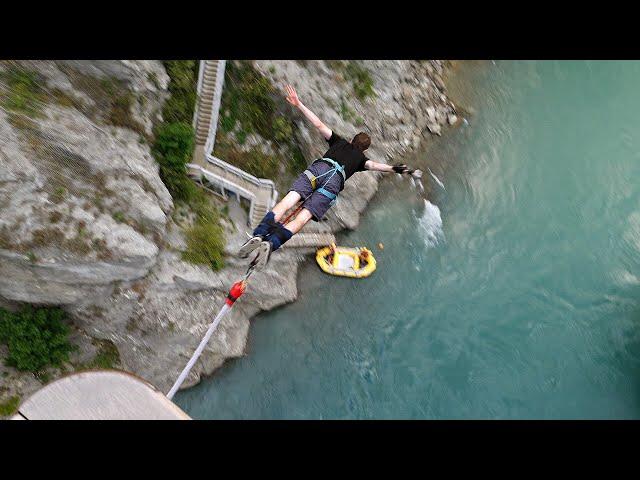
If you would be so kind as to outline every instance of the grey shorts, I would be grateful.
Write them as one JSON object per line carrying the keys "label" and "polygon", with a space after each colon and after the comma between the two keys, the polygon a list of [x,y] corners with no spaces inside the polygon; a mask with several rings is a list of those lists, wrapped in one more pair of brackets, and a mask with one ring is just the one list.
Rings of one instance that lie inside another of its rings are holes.
{"label": "grey shorts", "polygon": [[[301,195],[303,201],[303,207],[309,210],[316,222],[322,219],[332,204],[332,200],[318,191],[313,191],[311,183],[307,176],[302,172],[294,182],[289,191],[294,191]],[[323,187],[330,192],[337,196],[343,187],[342,175],[337,171],[332,177],[331,174],[325,175],[317,179],[317,188]],[[334,168],[325,162],[316,161],[310,166],[307,169],[317,177]]]}

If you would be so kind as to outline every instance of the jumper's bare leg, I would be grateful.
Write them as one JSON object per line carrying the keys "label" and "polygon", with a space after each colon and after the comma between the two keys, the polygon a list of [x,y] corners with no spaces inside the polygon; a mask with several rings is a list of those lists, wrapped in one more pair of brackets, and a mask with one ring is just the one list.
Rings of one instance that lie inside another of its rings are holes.
{"label": "jumper's bare leg", "polygon": [[311,212],[304,207],[297,216],[285,226],[288,230],[295,234],[303,228],[305,224],[309,222],[312,218]]}
{"label": "jumper's bare leg", "polygon": [[274,213],[275,221],[279,221],[287,211],[297,204],[301,200],[301,195],[295,191],[291,191],[279,202],[274,206],[272,210]]}

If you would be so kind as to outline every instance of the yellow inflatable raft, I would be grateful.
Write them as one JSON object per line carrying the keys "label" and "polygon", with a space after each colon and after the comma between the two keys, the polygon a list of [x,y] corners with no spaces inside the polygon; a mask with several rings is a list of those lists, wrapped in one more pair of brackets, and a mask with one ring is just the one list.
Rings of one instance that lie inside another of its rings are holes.
{"label": "yellow inflatable raft", "polygon": [[367,277],[376,270],[376,261],[371,251],[365,247],[360,248],[338,247],[332,245],[318,250],[316,256],[316,260],[321,269],[328,274],[353,278],[362,278]]}

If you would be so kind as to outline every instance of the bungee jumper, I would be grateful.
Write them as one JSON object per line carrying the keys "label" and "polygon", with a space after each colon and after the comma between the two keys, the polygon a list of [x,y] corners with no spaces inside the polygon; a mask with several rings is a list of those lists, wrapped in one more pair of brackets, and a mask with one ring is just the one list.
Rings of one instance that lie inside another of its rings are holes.
{"label": "bungee jumper", "polygon": [[[259,250],[251,265],[261,269],[269,261],[270,255],[297,233],[311,220],[320,221],[335,202],[345,183],[354,173],[367,170],[411,175],[419,179],[423,173],[419,170],[412,170],[404,164],[390,165],[373,161],[366,157],[364,153],[370,146],[371,141],[368,133],[360,132],[349,142],[326,126],[319,118],[300,101],[295,90],[291,85],[286,85],[286,100],[301,111],[306,118],[316,127],[328,143],[329,147],[322,157],[316,160],[303,172],[299,175],[284,198],[269,211],[254,230],[252,236],[240,248],[237,255],[241,258],[247,258],[254,251]],[[283,220],[285,213],[300,202],[299,206]]]}
{"label": "bungee jumper", "polygon": [[[320,132],[329,144],[329,148],[321,158],[314,161],[294,182],[286,196],[268,212],[253,232],[253,236],[243,244],[238,253],[241,258],[248,258],[252,251],[259,250],[248,267],[243,279],[233,284],[227,295],[225,302],[209,326],[203,338],[166,396],[171,400],[184,382],[222,319],[245,291],[250,277],[254,271],[267,264],[271,254],[302,229],[309,220],[320,221],[343,189],[345,181],[357,172],[367,170],[410,175],[420,183],[422,172],[416,169],[411,169],[404,164],[389,165],[369,160],[364,153],[370,145],[370,137],[362,131],[349,142],[331,130],[300,101],[293,86],[286,85],[287,101],[299,109],[304,115]],[[371,251],[365,248],[355,249],[332,245],[318,251],[317,260],[323,271],[335,275],[357,278],[368,277],[377,267]],[[286,212],[300,202],[298,207],[289,215],[283,219]]]}

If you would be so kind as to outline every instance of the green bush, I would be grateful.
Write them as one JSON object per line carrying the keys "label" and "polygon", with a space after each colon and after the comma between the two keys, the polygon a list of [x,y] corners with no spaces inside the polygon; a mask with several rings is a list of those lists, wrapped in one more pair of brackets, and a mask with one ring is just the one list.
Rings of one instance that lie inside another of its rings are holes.
{"label": "green bush", "polygon": [[170,78],[168,89],[171,96],[165,103],[163,110],[163,119],[165,123],[182,122],[191,123],[194,115],[195,104],[197,97],[197,83],[198,61],[194,60],[169,60],[163,62],[166,70]]}
{"label": "green bush", "polygon": [[111,341],[105,340],[100,340],[93,343],[99,346],[98,352],[92,360],[86,364],[81,366],[82,369],[113,369],[120,363],[120,355],[118,349]]}
{"label": "green bush", "polygon": [[186,234],[187,248],[183,253],[182,257],[185,261],[196,264],[201,264],[210,266],[214,271],[221,269],[224,265],[223,255],[224,251],[224,238],[220,226],[215,224],[199,222],[187,229]]}
{"label": "green bush", "polygon": [[8,346],[9,354],[6,360],[6,364],[21,370],[37,372],[48,366],[59,366],[69,359],[69,353],[75,348],[68,342],[69,327],[64,323],[65,315],[64,311],[58,308],[36,308],[27,306],[15,313],[0,308],[0,341]]}
{"label": "green bush", "polygon": [[194,224],[185,230],[187,248],[182,254],[182,259],[190,263],[207,265],[215,271],[224,267],[224,251],[225,243],[224,231],[220,221],[220,213],[211,203],[203,192],[199,191],[198,199],[194,203],[192,209],[196,216]]}
{"label": "green bush", "polygon": [[160,166],[160,175],[162,180],[174,199],[187,202],[193,198],[196,188],[192,181],[187,177],[185,165],[191,160],[194,146],[194,130],[190,124],[183,122],[161,124],[156,131],[156,139],[152,151]]}

